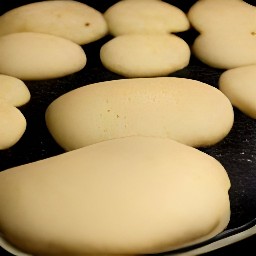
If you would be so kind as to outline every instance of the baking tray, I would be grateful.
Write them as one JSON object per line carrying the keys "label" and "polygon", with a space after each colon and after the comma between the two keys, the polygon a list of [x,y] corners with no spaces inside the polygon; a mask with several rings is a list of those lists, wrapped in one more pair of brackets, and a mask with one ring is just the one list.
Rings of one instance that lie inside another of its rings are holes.
{"label": "baking tray", "polygon": [[[256,233],[256,120],[248,117],[236,108],[234,108],[235,119],[234,124],[230,132],[222,141],[215,145],[207,148],[198,148],[202,151],[214,157],[224,166],[227,171],[231,181],[231,188],[229,192],[231,205],[231,218],[227,229],[212,239],[200,244],[177,251],[165,253],[164,255],[187,255],[186,252],[196,250],[194,253],[200,253],[210,251],[241,240],[250,236],[250,246],[254,245],[256,240],[252,235]],[[82,70],[74,74],[64,77],[56,79],[36,81],[24,81],[31,93],[31,99],[29,103],[19,108],[26,118],[27,122],[27,128],[23,136],[18,143],[9,149],[0,151],[0,171],[20,165],[54,156],[65,152],[54,141],[46,127],[44,116],[46,108],[55,99],[61,95],[72,90],[85,85],[97,82],[124,78],[105,69],[101,63],[99,55],[100,47],[113,37],[109,35],[95,42],[82,46],[87,56],[88,61],[86,67]],[[182,77],[196,80],[207,83],[218,88],[218,79],[224,70],[216,69],[210,67],[202,63],[192,55],[190,61],[189,65],[185,68],[169,75],[175,77]],[[81,1],[102,12],[118,1],[111,0],[105,1],[97,0]],[[19,0],[21,1],[7,1],[0,3],[0,15],[13,8],[27,3],[36,2],[32,1]],[[198,34],[192,28],[188,31],[176,34],[182,38],[190,45],[191,45]],[[196,1],[189,1],[171,0],[166,2],[174,5],[186,12]],[[3,250],[1,250],[0,255],[13,255]]]}

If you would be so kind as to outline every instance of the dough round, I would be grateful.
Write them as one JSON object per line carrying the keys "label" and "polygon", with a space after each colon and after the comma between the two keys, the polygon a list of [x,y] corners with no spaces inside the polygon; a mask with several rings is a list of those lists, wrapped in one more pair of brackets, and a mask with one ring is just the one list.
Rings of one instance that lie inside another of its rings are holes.
{"label": "dough round", "polygon": [[12,105],[16,107],[21,106],[29,102],[31,96],[29,91],[27,87],[23,81],[14,77],[9,76],[0,74],[0,98],[5,100]]}
{"label": "dough round", "polygon": [[80,70],[86,65],[86,56],[81,46],[78,45],[69,40],[59,37],[47,34],[28,32],[23,32],[21,33],[16,33],[7,35],[0,37],[0,73],[7,75],[16,77],[23,80],[36,80],[56,78],[71,74]]}
{"label": "dough round", "polygon": [[117,138],[137,135],[172,138],[185,144],[197,147],[200,146],[208,146],[216,143],[223,139],[229,132],[233,125],[233,109],[231,104],[227,97],[219,90],[207,84],[195,80],[171,77],[160,77],[156,78],[139,78],[115,80],[97,83],[84,86],[63,95],[51,103],[46,111],[46,122],[48,129],[59,145],[67,150],[71,150],[102,141]]}
{"label": "dough round", "polygon": [[31,3],[18,7],[7,12],[0,17],[0,35],[2,35],[19,32],[33,32],[46,33],[66,38],[78,44],[86,44],[98,40],[107,34],[108,30],[107,24],[102,13],[91,7],[83,3],[76,1],[40,1],[42,2]]}
{"label": "dough round", "polygon": [[250,66],[240,67],[226,71],[220,76],[219,83],[219,89],[230,99],[231,103],[247,115],[255,119],[256,119],[256,65],[252,65]]}
{"label": "dough round", "polygon": [[191,23],[201,34],[196,39],[192,47],[192,51],[198,59],[210,66],[223,69],[230,69],[241,66],[256,64],[256,7],[239,0],[202,0],[195,3],[188,12],[188,16]]}
{"label": "dough round", "polygon": [[102,62],[105,67],[113,72],[121,75],[125,77],[147,77],[164,76],[181,69],[185,67],[189,64],[190,56],[190,48],[184,40],[174,35],[162,34],[161,35],[157,34],[130,34],[116,37],[103,45],[100,51],[100,57]]}
{"label": "dough round", "polygon": [[20,139],[24,133],[26,129],[26,120],[22,113],[15,107],[8,103],[4,100],[0,99],[0,135],[1,133],[0,140],[0,150],[7,149],[11,147],[17,143]]}
{"label": "dough round", "polygon": [[164,33],[179,32],[184,31],[189,29],[190,25],[188,19],[186,15],[183,11],[176,7],[165,2],[159,1],[154,1],[142,0],[138,1],[124,0],[118,2],[109,8],[104,14],[106,20],[109,28],[109,32],[113,35],[116,36],[124,34],[145,33]]}
{"label": "dough round", "polygon": [[230,187],[230,182],[226,171],[218,161],[200,151],[168,139],[137,137],[131,137],[102,142],[54,157],[0,172],[0,230],[6,240],[23,251],[35,255],[57,255],[116,254],[143,254],[163,252],[194,244],[210,238],[224,230],[229,222],[230,214],[230,207],[228,191]]}

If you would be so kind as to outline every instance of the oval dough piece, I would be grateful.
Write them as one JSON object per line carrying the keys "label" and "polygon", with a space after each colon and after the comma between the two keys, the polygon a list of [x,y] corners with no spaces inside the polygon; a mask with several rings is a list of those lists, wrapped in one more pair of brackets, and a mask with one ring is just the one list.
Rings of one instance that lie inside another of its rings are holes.
{"label": "oval dough piece", "polygon": [[215,68],[226,69],[230,69],[242,66],[256,64],[256,37],[248,33],[244,34],[238,34],[229,32],[225,34],[209,33],[202,34],[197,37],[194,42],[192,46],[192,51],[195,56],[204,63],[210,66]]}
{"label": "oval dough piece", "polygon": [[251,65],[253,66],[248,66],[231,69],[221,74],[219,81],[219,88],[230,100],[232,104],[243,112],[247,115],[255,119],[256,119],[256,65]]}
{"label": "oval dough piece", "polygon": [[189,29],[190,25],[188,19],[186,15],[183,11],[176,7],[165,2],[159,1],[150,1],[146,0],[136,1],[124,0],[118,2],[112,6],[108,8],[104,14],[106,20],[109,28],[110,33],[115,36],[124,34],[145,33],[164,33],[179,32],[184,31]]}
{"label": "oval dough piece", "polygon": [[21,106],[29,102],[31,96],[29,91],[27,87],[23,81],[14,77],[9,76],[0,74],[0,98],[5,100],[12,105],[16,107]]}
{"label": "oval dough piece", "polygon": [[106,68],[115,73],[128,77],[147,77],[164,76],[181,69],[185,67],[189,64],[190,56],[190,48],[184,40],[174,35],[162,34],[161,35],[157,34],[130,34],[116,37],[103,45],[100,51],[100,57],[103,64]]}
{"label": "oval dough piece", "polygon": [[256,64],[256,7],[239,0],[202,0],[196,2],[191,8],[188,13],[189,20],[191,21],[192,26],[198,30],[201,34],[197,37],[192,46],[192,51],[196,57],[206,64],[214,68],[229,69],[247,65]]}
{"label": "oval dough piece", "polygon": [[255,7],[243,1],[239,0],[204,0],[202,1],[196,1],[194,5],[189,10],[187,15],[189,20],[194,28],[203,33],[214,33],[212,32],[221,33],[239,33],[248,31],[252,33],[255,29],[256,21]]}
{"label": "oval dough piece", "polygon": [[86,61],[86,56],[81,46],[78,45],[69,40],[59,37],[47,34],[28,32],[21,33],[16,33],[7,35],[0,37],[0,73],[16,77],[23,80],[35,80],[48,79],[60,77],[74,73],[84,68]]}
{"label": "oval dough piece", "polygon": [[206,146],[214,144],[218,142],[228,134],[233,124],[233,109],[231,104],[227,97],[217,89],[209,85],[193,80],[181,78],[169,77],[162,77],[160,78],[140,78],[116,80],[97,83],[85,86],[67,93],[63,95],[50,104],[46,111],[46,123],[50,132],[59,145],[68,150],[79,148],[91,144],[110,139],[138,135],[160,137],[168,137],[192,146]]}
{"label": "oval dough piece", "polygon": [[230,209],[228,191],[230,187],[230,182],[226,171],[218,161],[200,151],[168,139],[137,137],[131,137],[102,142],[54,157],[0,172],[0,229],[6,240],[10,242],[25,252],[37,255],[51,255],[122,254],[137,254],[156,253],[179,248],[209,239],[225,229],[229,221],[230,215]]}
{"label": "oval dough piece", "polygon": [[0,140],[0,150],[8,149],[9,148],[16,144],[20,139],[24,133],[26,129],[26,120],[22,113],[15,107],[8,103],[4,100],[0,99],[0,135],[1,133]]}
{"label": "oval dough piece", "polygon": [[51,34],[68,39],[78,44],[86,44],[98,40],[107,34],[108,30],[107,24],[102,13],[87,5],[76,1],[40,1],[42,2],[31,3],[18,7],[7,12],[0,17],[0,35],[3,35],[18,32],[35,32]]}

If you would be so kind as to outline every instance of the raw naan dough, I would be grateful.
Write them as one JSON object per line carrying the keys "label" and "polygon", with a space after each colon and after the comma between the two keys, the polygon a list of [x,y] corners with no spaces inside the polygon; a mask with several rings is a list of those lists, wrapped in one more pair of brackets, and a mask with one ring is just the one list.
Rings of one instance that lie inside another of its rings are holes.
{"label": "raw naan dough", "polygon": [[165,76],[183,68],[189,64],[190,56],[190,49],[187,43],[182,39],[174,35],[164,34],[129,34],[120,36],[114,38],[103,45],[100,51],[100,57],[102,62],[105,67],[113,72],[124,76],[125,77],[150,77]]}
{"label": "raw naan dough", "polygon": [[101,38],[107,34],[108,30],[107,24],[102,13],[84,3],[77,1],[41,1],[20,6],[7,12],[0,17],[0,35],[4,35],[19,32],[32,32],[45,33],[63,37],[81,45],[95,41]]}
{"label": "raw naan dough", "polygon": [[26,129],[26,120],[23,114],[15,107],[6,101],[0,98],[0,150],[7,149],[11,147],[17,143],[20,139],[24,133]]}
{"label": "raw naan dough", "polygon": [[108,25],[110,33],[114,36],[125,34],[144,33],[166,33],[179,32],[187,30],[190,28],[190,24],[186,15],[182,10],[172,5],[165,2],[159,1],[154,1],[142,0],[138,1],[124,0],[118,2],[107,9],[104,15]]}
{"label": "raw naan dough", "polygon": [[118,254],[143,254],[163,252],[204,241],[214,236],[224,230],[229,222],[230,214],[229,194],[230,182],[226,171],[218,161],[198,150],[168,139],[137,137],[129,137],[99,143],[44,160],[0,172],[0,231],[5,239],[21,250],[34,255],[55,255]]}
{"label": "raw naan dough", "polygon": [[7,75],[16,77],[22,80],[36,80],[49,79],[61,77],[77,72],[84,68],[87,60],[84,51],[81,46],[66,39],[48,34],[29,32],[22,32],[20,33],[16,33],[10,34],[0,37],[0,73]]}
{"label": "raw naan dough", "polygon": [[219,90],[207,84],[194,80],[182,78],[170,77],[159,77],[157,78],[138,78],[114,80],[87,85],[62,95],[50,104],[46,111],[46,123],[50,132],[59,145],[67,150],[71,150],[102,141],[117,138],[138,135],[170,138],[194,147],[213,145],[223,139],[229,132],[233,125],[234,117],[233,108],[228,98]]}
{"label": "raw naan dough", "polygon": [[188,17],[193,27],[199,31],[200,35],[195,40],[192,47],[192,51],[198,59],[210,66],[223,69],[229,69],[241,66],[256,64],[256,7],[240,0],[200,0],[195,3],[188,12]]}
{"label": "raw naan dough", "polygon": [[247,66],[241,67],[236,68],[225,71],[220,77],[219,82],[219,88],[230,100],[232,104],[243,112],[247,115],[255,119],[256,119],[256,65]]}
{"label": "raw naan dough", "polygon": [[22,106],[28,102],[29,102],[31,96],[29,91],[27,87],[23,81],[14,77],[9,76],[0,74],[0,98],[5,100],[12,105],[16,107]]}

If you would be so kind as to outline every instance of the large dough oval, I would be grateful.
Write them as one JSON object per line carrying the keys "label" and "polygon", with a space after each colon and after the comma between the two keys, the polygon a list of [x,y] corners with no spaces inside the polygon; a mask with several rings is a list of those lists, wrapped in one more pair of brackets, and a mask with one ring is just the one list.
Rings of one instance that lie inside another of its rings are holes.
{"label": "large dough oval", "polygon": [[162,77],[160,78],[140,78],[116,80],[91,84],[72,91],[60,97],[50,104],[46,112],[46,121],[48,129],[57,142],[66,150],[71,150],[102,141],[110,139],[135,135],[166,137],[174,139],[178,141],[195,147],[212,145],[223,139],[229,132],[233,124],[233,109],[231,104],[227,97],[217,89],[207,84],[194,80],[171,77]]}
{"label": "large dough oval", "polygon": [[59,37],[47,34],[28,32],[23,32],[21,33],[14,33],[0,37],[0,73],[18,78],[22,80],[35,80],[48,79],[60,77],[74,73],[82,69],[86,64],[86,56],[81,46],[78,45],[69,40]]}
{"label": "large dough oval", "polygon": [[168,139],[137,137],[131,137],[106,141],[76,150],[54,157],[26,165],[0,172],[0,231],[6,240],[23,251],[36,255],[79,255],[138,254],[155,253],[174,249],[205,240],[224,230],[230,219],[230,209],[228,191],[230,187],[230,182],[226,171],[218,161],[198,150]]}

